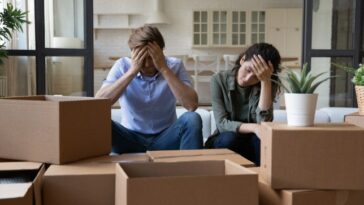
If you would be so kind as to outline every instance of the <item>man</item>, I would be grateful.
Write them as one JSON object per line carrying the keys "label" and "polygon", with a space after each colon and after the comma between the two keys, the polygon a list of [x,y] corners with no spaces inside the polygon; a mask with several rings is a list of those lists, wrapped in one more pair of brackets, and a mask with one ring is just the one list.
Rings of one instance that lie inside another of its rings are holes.
{"label": "man", "polygon": [[[116,153],[121,153],[144,152],[148,150],[191,149],[198,149],[202,148],[202,122],[201,118],[197,113],[193,112],[197,107],[198,103],[198,98],[197,94],[192,87],[187,73],[181,60],[165,57],[162,50],[165,46],[163,37],[157,28],[150,26],[144,26],[133,31],[129,39],[128,43],[131,50],[131,58],[121,58],[114,65],[110,71],[100,90],[96,93],[96,97],[104,98],[108,98],[114,103],[119,100],[122,113],[122,117],[121,124],[117,122],[112,121],[112,151]],[[190,112],[184,113],[180,118],[176,119],[176,99]]]}

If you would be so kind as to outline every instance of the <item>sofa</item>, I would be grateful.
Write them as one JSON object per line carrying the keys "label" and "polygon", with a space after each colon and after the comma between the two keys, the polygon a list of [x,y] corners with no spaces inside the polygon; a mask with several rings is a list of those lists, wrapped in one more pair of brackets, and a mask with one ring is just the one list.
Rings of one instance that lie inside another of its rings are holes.
{"label": "sofa", "polygon": [[[359,108],[336,107],[324,107],[326,108],[321,108],[316,111],[315,118],[315,123],[337,123],[344,122],[344,116],[347,114],[357,112]],[[205,142],[208,137],[215,131],[216,127],[214,116],[212,111],[202,108],[199,108],[195,111],[201,116],[202,120],[203,130],[203,136]],[[274,110],[273,114],[274,116],[274,122],[287,122],[287,116],[285,110]],[[121,113],[120,109],[112,109],[112,120],[119,122],[121,121]],[[186,109],[177,107],[176,110],[177,117],[181,116],[184,112],[188,111]]]}

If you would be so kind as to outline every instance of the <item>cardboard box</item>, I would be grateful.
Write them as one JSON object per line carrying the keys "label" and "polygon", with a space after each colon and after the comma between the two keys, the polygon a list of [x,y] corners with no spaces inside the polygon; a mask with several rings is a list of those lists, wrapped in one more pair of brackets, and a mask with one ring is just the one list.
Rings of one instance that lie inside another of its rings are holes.
{"label": "cardboard box", "polygon": [[44,162],[56,164],[61,164],[78,160],[110,153],[111,149],[111,118],[110,101],[105,99],[100,99],[81,97],[30,96],[32,97],[20,97],[16,98],[0,99],[0,158]]}
{"label": "cardboard box", "polygon": [[77,162],[75,163],[64,165],[51,165],[46,172],[43,178],[43,202],[47,205],[81,205],[85,204],[90,205],[115,205],[115,162],[129,162],[146,161],[149,159],[144,152],[143,154],[128,154],[112,156],[104,156]]}
{"label": "cardboard box", "polygon": [[[261,172],[264,179],[275,189],[320,189],[343,190],[364,190],[364,129],[353,125],[343,123],[341,124],[317,124],[311,127],[293,127],[286,124],[278,123],[262,123],[261,138],[262,142],[261,167]],[[355,167],[355,169],[348,169],[348,167]]]}
{"label": "cardboard box", "polygon": [[362,127],[364,128],[364,115],[359,115],[359,113],[357,112],[355,113],[353,113],[346,115],[345,114],[344,121],[347,123],[353,124],[357,126]]}
{"label": "cardboard box", "polygon": [[250,161],[238,154],[228,149],[202,149],[200,150],[177,150],[155,151],[147,151],[148,156],[150,157],[152,162],[170,162],[193,161],[200,161],[221,160],[226,160],[224,159],[230,160],[236,163],[246,167],[255,167],[254,163]]}
{"label": "cardboard box", "polygon": [[258,205],[258,182],[257,174],[233,162],[227,160],[225,161],[209,161],[187,162],[175,162],[165,163],[161,162],[151,163],[121,163],[116,165],[116,205],[139,205],[143,204],[154,205],[191,205],[195,204],[202,205],[233,205],[237,204],[254,205]]}
{"label": "cardboard box", "polygon": [[41,205],[41,179],[45,169],[41,163],[25,162],[2,162],[0,165],[0,205]]}
{"label": "cardboard box", "polygon": [[[260,175],[259,176],[259,204],[262,205],[360,205],[364,204],[364,190],[358,191],[336,191],[314,190],[276,190],[272,189],[268,183],[264,181]],[[251,170],[259,174],[259,170],[259,168],[251,168]]]}

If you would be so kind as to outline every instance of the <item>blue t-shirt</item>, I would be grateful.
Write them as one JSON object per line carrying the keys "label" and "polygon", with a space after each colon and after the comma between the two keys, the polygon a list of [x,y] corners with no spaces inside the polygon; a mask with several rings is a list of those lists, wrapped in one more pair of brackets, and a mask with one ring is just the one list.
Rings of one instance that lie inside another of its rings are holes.
{"label": "blue t-shirt", "polygon": [[[159,73],[151,77],[144,76],[138,73],[128,86],[119,99],[122,115],[121,124],[125,127],[131,130],[146,134],[155,134],[160,132],[172,125],[176,120],[176,99],[163,76]],[[131,66],[131,58],[125,57],[120,59],[114,64],[102,86],[110,85],[126,73]],[[166,64],[179,79],[188,86],[191,86],[188,74],[181,60],[176,58],[166,57]]]}

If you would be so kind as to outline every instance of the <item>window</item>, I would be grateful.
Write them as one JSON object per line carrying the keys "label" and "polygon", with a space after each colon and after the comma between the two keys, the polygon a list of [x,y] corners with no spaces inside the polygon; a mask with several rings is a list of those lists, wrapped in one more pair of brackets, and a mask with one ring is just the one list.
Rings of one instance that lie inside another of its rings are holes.
{"label": "window", "polygon": [[[72,95],[93,96],[93,1],[81,0],[55,0],[49,1],[27,0],[5,0],[0,2],[0,9],[2,9],[6,3],[12,3],[15,7],[27,12],[27,18],[31,23],[23,27],[23,32],[15,33],[12,40],[7,43],[7,49],[9,56],[4,65],[0,66],[0,96],[32,95],[55,94]],[[69,77],[73,80],[69,80],[64,81],[60,79],[65,76]],[[55,73],[60,73],[63,75],[52,75]],[[62,82],[62,85],[57,85],[57,82]],[[66,90],[60,91],[61,87]],[[67,87],[64,82],[68,82]]]}
{"label": "window", "polygon": [[[364,6],[361,0],[329,0],[325,1],[313,0],[305,0],[304,7],[304,18],[306,22],[304,22],[303,43],[303,62],[308,62],[311,66],[312,72],[329,71],[331,75],[338,75],[339,77],[330,80],[330,83],[319,87],[318,93],[320,93],[318,100],[318,107],[336,106],[347,107],[355,107],[356,103],[353,85],[351,81],[352,75],[330,66],[332,62],[357,68],[363,56],[360,40],[364,34],[363,12]],[[328,96],[326,93],[330,93]]]}

